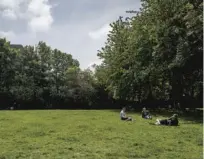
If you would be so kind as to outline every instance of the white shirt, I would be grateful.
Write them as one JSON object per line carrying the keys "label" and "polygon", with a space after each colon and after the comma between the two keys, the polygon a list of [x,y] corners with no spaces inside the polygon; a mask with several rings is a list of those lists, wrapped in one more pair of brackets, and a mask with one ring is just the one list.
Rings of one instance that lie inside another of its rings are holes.
{"label": "white shirt", "polygon": [[126,112],[125,114],[124,110],[121,110],[120,114],[120,118],[126,118]]}

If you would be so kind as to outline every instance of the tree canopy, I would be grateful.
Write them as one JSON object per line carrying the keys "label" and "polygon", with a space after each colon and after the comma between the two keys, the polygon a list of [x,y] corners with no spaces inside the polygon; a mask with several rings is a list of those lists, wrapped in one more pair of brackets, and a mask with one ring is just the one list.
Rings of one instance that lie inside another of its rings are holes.
{"label": "tree canopy", "polygon": [[4,109],[14,102],[18,103],[16,107],[20,109],[65,108],[115,108],[124,103],[137,103],[141,105],[143,103],[150,106],[160,106],[162,101],[167,101],[174,106],[179,103],[182,107],[197,107],[202,106],[203,80],[203,2],[199,0],[142,0],[142,8],[132,17],[121,17],[116,21],[110,24],[112,29],[109,33],[105,46],[101,48],[97,55],[103,61],[101,65],[95,67],[95,71],[85,70],[81,70],[79,62],[73,58],[71,54],[65,53],[57,49],[53,49],[44,42],[40,42],[35,46],[25,46],[11,45],[10,42],[3,38],[0,39],[0,100],[2,104],[1,109]]}
{"label": "tree canopy", "polygon": [[192,105],[193,100],[200,101],[197,105],[201,106],[202,101],[203,67],[202,63],[203,57],[203,14],[202,9],[203,5],[203,1],[180,0],[182,1],[172,0],[161,1],[159,0],[143,0],[141,9],[136,15],[131,18],[125,18],[121,17],[115,22],[111,23],[112,30],[109,34],[106,44],[98,53],[98,55],[103,61],[102,65],[96,69],[96,76],[100,82],[106,85],[107,90],[111,93],[114,98],[138,102],[140,103],[146,101],[153,103],[153,101],[171,101],[174,103],[179,103],[183,106]]}
{"label": "tree canopy", "polygon": [[93,98],[97,92],[95,87],[96,83],[93,77],[93,73],[89,70],[81,70],[79,67],[79,62],[75,59],[73,59],[71,54],[68,54],[52,48],[48,46],[44,42],[40,42],[35,46],[20,46],[14,45],[4,39],[0,39],[1,46],[0,47],[0,85],[1,109],[4,109],[8,107],[13,105],[13,103],[17,103],[17,109],[31,109],[54,108],[89,108],[93,105],[95,101]]}

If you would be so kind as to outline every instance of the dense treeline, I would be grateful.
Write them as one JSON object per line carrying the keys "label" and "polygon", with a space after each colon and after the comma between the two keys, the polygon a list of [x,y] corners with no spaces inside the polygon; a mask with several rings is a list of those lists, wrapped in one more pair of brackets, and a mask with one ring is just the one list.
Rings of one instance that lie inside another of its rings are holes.
{"label": "dense treeline", "polygon": [[148,105],[149,107],[169,105],[182,108],[187,107],[202,107],[203,75],[203,2],[199,0],[167,0],[163,1],[159,0],[142,0],[142,7],[135,17],[123,19],[121,16],[116,22],[111,24],[112,30],[109,35],[105,46],[98,53],[98,55],[103,61],[102,65],[96,68],[96,75],[100,82],[107,88],[114,98],[132,101],[140,105]]}
{"label": "dense treeline", "polygon": [[0,108],[3,109],[14,106],[14,109],[36,109],[55,108],[53,109],[62,108],[100,108],[103,104],[107,101],[112,102],[108,98],[107,94],[102,87],[98,87],[96,80],[95,80],[92,72],[88,69],[83,71],[79,68],[79,62],[72,58],[71,54],[64,53],[56,49],[52,49],[43,42],[39,42],[37,46],[32,46],[18,47],[18,45],[12,45],[5,39],[0,39],[1,46],[0,47],[0,104],[1,102]]}
{"label": "dense treeline", "polygon": [[100,66],[96,66],[95,73],[87,69],[82,71],[79,67],[79,62],[71,57],[71,55],[49,47],[43,42],[39,42],[37,46],[26,46],[22,48],[11,47],[10,43],[4,39],[0,39],[0,108],[4,109],[16,102],[15,109],[73,108],[118,108],[125,104],[133,105],[137,107],[144,106],[154,107],[170,105],[183,108],[186,107],[202,107],[203,77],[203,2],[199,0],[142,0],[142,7],[138,13],[131,18],[120,18],[111,24],[112,29],[108,35],[107,41],[102,49],[97,54],[103,61]]}

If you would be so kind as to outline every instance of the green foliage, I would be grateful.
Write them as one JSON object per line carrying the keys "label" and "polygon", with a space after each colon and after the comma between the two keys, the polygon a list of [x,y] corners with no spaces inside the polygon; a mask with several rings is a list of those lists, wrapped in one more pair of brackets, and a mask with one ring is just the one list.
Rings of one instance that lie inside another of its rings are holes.
{"label": "green foliage", "polygon": [[5,95],[11,99],[0,99],[6,103],[2,108],[6,106],[11,106],[14,101],[20,103],[20,108],[25,109],[34,108],[32,109],[51,107],[56,104],[58,108],[69,108],[68,103],[72,103],[71,107],[75,107],[73,103],[84,103],[84,105],[91,105],[91,97],[95,91],[94,86],[95,82],[91,71],[87,70],[83,71],[79,69],[79,62],[75,59],[72,58],[72,55],[64,53],[59,50],[55,49],[54,50],[48,46],[44,42],[40,42],[35,46],[26,46],[22,49],[11,48],[10,43],[5,40],[7,39],[0,39],[1,46],[0,47],[0,93]]}
{"label": "green foliage", "polygon": [[203,17],[202,10],[203,2],[199,1],[181,0],[182,1],[172,0],[161,1],[159,0],[142,0],[142,7],[136,16],[130,19],[126,18],[125,20],[121,17],[115,22],[111,24],[112,30],[109,34],[106,44],[97,55],[103,60],[103,64],[96,69],[96,78],[106,86],[107,90],[112,93],[113,97],[121,99],[140,102],[147,100],[171,100],[176,101],[182,104],[184,96],[189,96],[193,99],[199,99],[201,102],[202,87],[200,84],[202,83],[203,69],[202,63],[203,55]]}
{"label": "green foliage", "polygon": [[[21,103],[21,108],[31,106],[31,108],[37,108],[41,104],[40,108],[51,107],[59,105],[66,109],[69,102],[75,109],[80,105],[88,105],[88,108],[103,104],[107,100],[111,106],[116,100],[120,103],[121,101],[136,102],[140,103],[144,102],[165,101],[171,101],[171,103],[180,103],[182,107],[190,107],[194,105],[196,107],[202,106],[203,65],[203,2],[196,0],[164,0],[142,0],[142,7],[136,16],[125,18],[121,17],[116,21],[110,24],[112,29],[109,33],[105,45],[98,53],[98,57],[103,61],[100,66],[96,66],[94,74],[89,70],[80,70],[79,63],[76,59],[73,59],[71,54],[64,53],[57,49],[53,49],[41,41],[35,46],[26,46],[22,49],[12,48],[6,39],[0,39],[0,97],[0,101],[5,102],[5,105],[11,105],[13,99]],[[4,101],[4,95],[8,98]]]}

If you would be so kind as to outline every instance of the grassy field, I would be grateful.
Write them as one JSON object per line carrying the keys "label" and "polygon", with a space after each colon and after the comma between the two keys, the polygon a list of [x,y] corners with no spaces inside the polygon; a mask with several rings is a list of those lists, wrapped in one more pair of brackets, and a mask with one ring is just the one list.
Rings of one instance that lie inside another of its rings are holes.
{"label": "grassy field", "polygon": [[156,117],[153,117],[153,120],[146,120],[141,118],[139,114],[131,114],[131,116],[137,120],[134,122],[128,122],[119,120],[119,112],[108,110],[47,110],[42,111],[0,111],[0,159],[12,159],[16,158],[35,159],[108,159],[201,159],[203,154],[203,138],[202,133],[203,127],[203,123],[198,123],[182,119],[180,121],[180,126],[176,127],[158,126],[152,125],[155,121]]}

